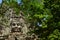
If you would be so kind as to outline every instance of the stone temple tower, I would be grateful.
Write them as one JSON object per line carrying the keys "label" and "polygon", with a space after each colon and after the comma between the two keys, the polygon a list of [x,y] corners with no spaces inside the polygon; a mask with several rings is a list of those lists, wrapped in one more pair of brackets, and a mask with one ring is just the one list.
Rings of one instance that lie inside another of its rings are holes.
{"label": "stone temple tower", "polygon": [[[28,30],[28,28],[26,24],[25,18],[22,11],[19,12],[19,15],[16,15],[16,13],[13,8],[10,8],[6,11],[5,16],[3,19],[4,19],[4,18],[8,20],[8,25],[7,23],[8,27],[6,25],[6,27],[2,25],[3,26],[0,25],[1,26],[0,29],[1,29],[0,32],[0,40],[27,40],[24,38],[26,38]],[[5,34],[6,34],[6,35],[5,36]]]}
{"label": "stone temple tower", "polygon": [[[11,30],[10,33],[11,31],[9,38],[10,40],[25,40],[25,38],[27,35],[28,29],[26,24],[25,19],[23,15],[22,11],[20,11],[19,15],[16,15],[14,11],[12,10],[14,9],[10,9],[8,10],[12,13],[10,13],[10,19],[9,17],[10,21],[10,26]],[[11,37],[12,37],[12,38],[11,39]],[[13,38],[14,38],[15,39],[13,39]]]}
{"label": "stone temple tower", "polygon": [[[28,36],[29,29],[30,31],[29,26],[31,24],[27,23],[27,22],[24,16],[22,11],[19,12],[19,15],[16,15],[16,13],[13,8],[8,8],[8,10],[4,13],[5,15],[3,19],[2,17],[3,21],[5,18],[7,20],[4,24],[6,25],[1,25],[0,26],[0,40],[37,40],[34,38],[36,38],[34,34],[32,36],[29,34]],[[0,24],[2,23],[0,20]],[[7,25],[6,23],[8,21]],[[1,17],[0,19],[1,20]]]}

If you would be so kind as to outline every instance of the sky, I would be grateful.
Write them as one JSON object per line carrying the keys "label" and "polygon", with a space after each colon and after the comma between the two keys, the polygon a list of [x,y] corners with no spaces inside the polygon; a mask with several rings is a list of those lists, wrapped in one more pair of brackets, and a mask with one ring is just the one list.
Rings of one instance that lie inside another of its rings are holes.
{"label": "sky", "polygon": [[20,2],[21,4],[21,0],[17,0],[19,4]]}
{"label": "sky", "polygon": [[0,0],[0,3],[2,3],[2,0]]}
{"label": "sky", "polygon": [[[17,0],[19,4],[20,2],[21,4],[21,0]],[[2,0],[0,0],[0,3],[2,3]]]}

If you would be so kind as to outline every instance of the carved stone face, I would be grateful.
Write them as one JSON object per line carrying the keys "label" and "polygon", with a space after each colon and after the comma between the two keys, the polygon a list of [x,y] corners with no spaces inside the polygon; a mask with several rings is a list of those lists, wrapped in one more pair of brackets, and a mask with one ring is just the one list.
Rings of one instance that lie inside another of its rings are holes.
{"label": "carved stone face", "polygon": [[10,25],[12,29],[11,32],[22,32],[20,33],[26,34],[28,30],[26,24],[25,25],[25,20],[22,18],[16,17],[12,17],[10,21],[11,21]]}
{"label": "carved stone face", "polygon": [[21,32],[22,28],[21,24],[18,22],[12,22],[11,24],[12,30],[10,31],[17,32]]}
{"label": "carved stone face", "polygon": [[19,20],[18,18],[14,18],[12,19],[10,24],[12,29],[11,32],[22,32],[23,25],[22,24]]}

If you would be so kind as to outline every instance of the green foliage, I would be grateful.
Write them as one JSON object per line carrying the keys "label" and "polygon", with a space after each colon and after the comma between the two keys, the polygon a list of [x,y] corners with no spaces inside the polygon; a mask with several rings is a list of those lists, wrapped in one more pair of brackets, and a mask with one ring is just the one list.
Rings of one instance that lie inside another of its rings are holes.
{"label": "green foliage", "polygon": [[[54,30],[58,31],[57,30],[59,30],[60,28],[59,26],[60,26],[60,14],[59,13],[60,13],[60,8],[59,7],[60,7],[60,0],[23,0],[22,2],[23,2],[23,5],[21,7],[22,7],[22,9],[24,9],[25,12],[28,15],[29,14],[28,19],[29,19],[29,21],[33,22],[33,24],[35,27],[39,29],[37,30],[35,28],[34,33],[38,34],[38,35],[40,35],[40,38],[42,37],[42,39],[41,40],[55,40],[55,38],[58,38],[56,40],[60,40],[58,36],[54,35]],[[42,26],[37,25],[38,21]],[[48,38],[48,36],[51,36],[52,38],[50,39],[50,38]],[[60,31],[56,32],[56,34]],[[27,13],[27,11],[29,12]],[[45,31],[47,31],[46,33]],[[56,30],[56,29],[58,29]],[[49,32],[49,31],[51,31]],[[39,33],[39,32],[41,32]],[[43,35],[43,34],[45,34]],[[35,24],[35,25],[34,24]],[[38,31],[38,32],[37,32]],[[45,33],[44,32],[45,32]],[[51,35],[50,35],[51,34]],[[59,34],[58,34],[59,35]],[[41,35],[42,35],[42,36]],[[47,39],[46,39],[47,38]]]}
{"label": "green foliage", "polygon": [[53,40],[51,39],[56,40],[60,40],[60,33],[58,29],[57,29],[55,30],[54,30],[52,34],[49,35],[48,39]]}
{"label": "green foliage", "polygon": [[20,7],[17,2],[17,0],[5,0],[4,3],[10,7],[15,9],[14,10],[16,11],[16,13],[20,11]]}

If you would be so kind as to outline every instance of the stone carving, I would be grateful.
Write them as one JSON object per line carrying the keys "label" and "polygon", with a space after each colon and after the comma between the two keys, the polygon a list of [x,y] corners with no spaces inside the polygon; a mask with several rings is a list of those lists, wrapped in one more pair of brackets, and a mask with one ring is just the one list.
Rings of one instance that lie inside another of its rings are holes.
{"label": "stone carving", "polygon": [[[14,8],[9,8],[9,10],[5,13],[5,17],[8,21],[7,25],[8,23],[8,26],[6,28],[5,26],[3,27],[0,26],[0,39],[3,40],[37,40],[38,36],[37,38],[36,35],[29,35],[27,34],[29,30],[29,27],[27,26],[25,18],[21,10],[19,15],[16,15],[14,10],[12,9]],[[29,23],[29,25],[30,25],[30,24]]]}

